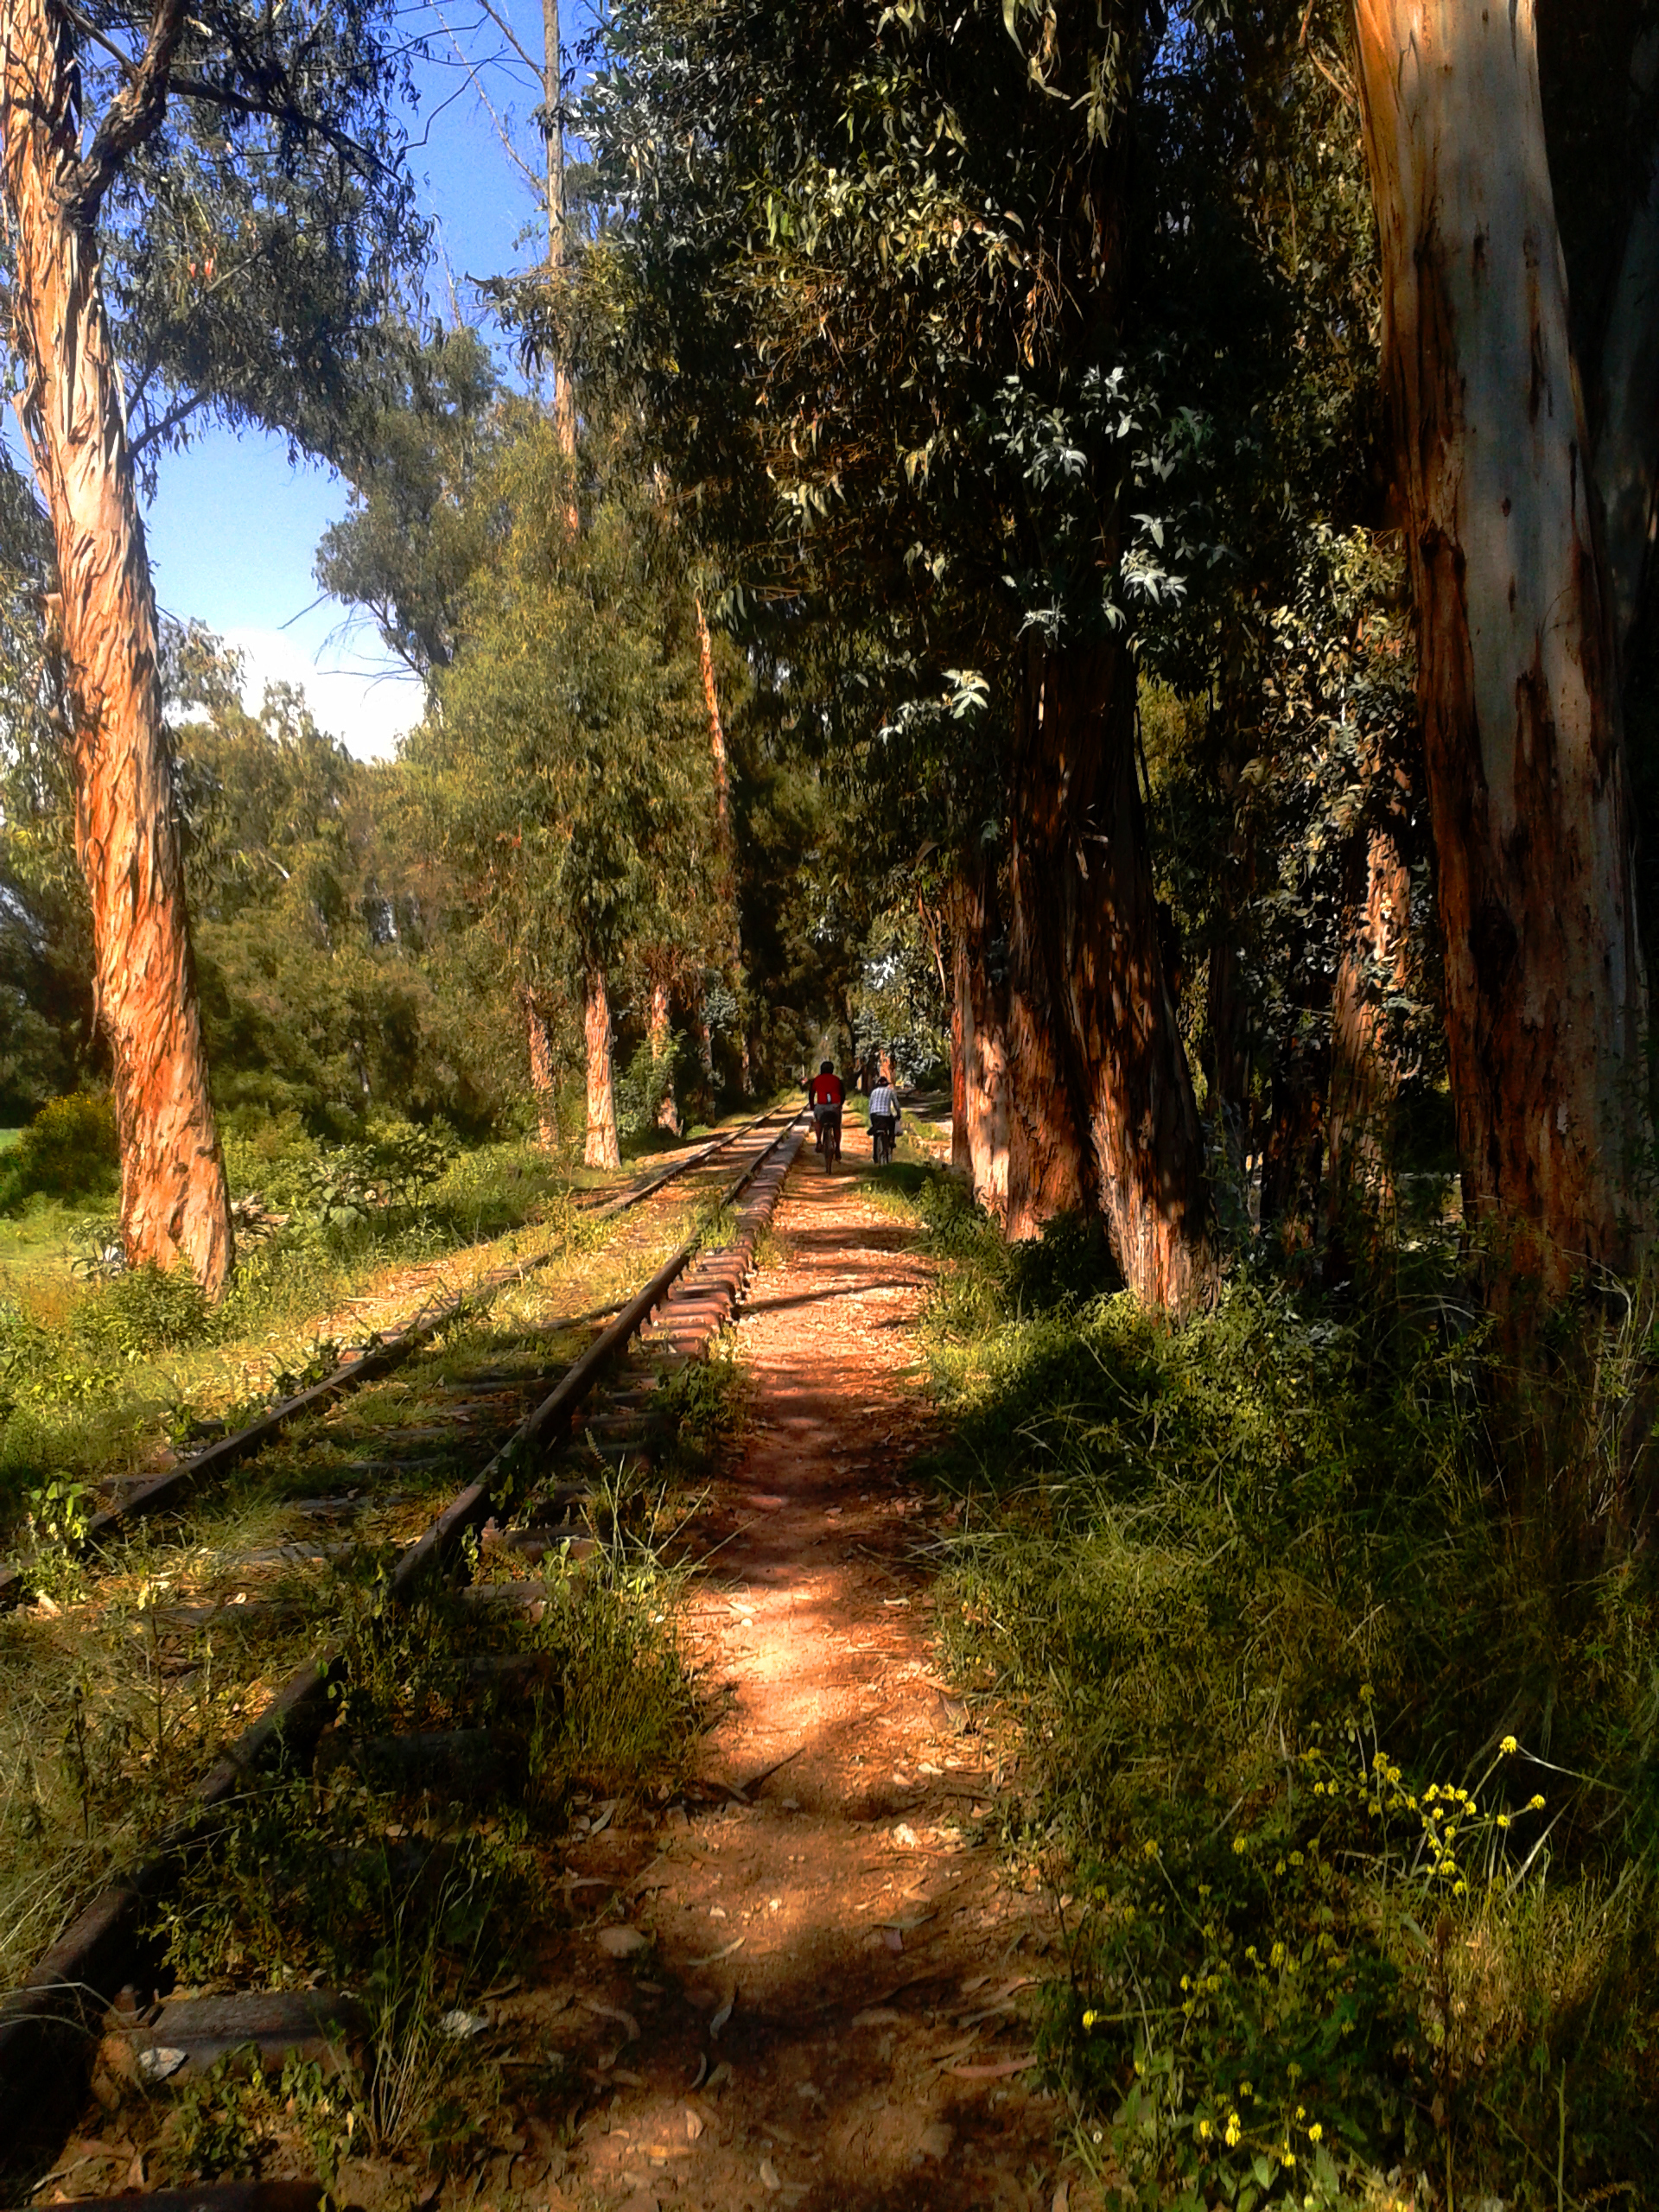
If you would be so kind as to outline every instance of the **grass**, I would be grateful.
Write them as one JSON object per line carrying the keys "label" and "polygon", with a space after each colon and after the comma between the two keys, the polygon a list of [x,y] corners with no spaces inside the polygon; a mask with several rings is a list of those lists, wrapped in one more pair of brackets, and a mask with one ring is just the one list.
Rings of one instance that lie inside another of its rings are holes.
{"label": "grass", "polygon": [[231,2067],[175,2099],[102,2085],[125,2133],[149,2154],[154,2176],[177,2181],[269,2170],[309,2172],[334,2190],[349,2158],[378,2162],[375,2193],[403,2202],[410,2192],[395,2179],[462,2164],[511,2124],[511,2097],[532,2095],[539,2120],[575,2114],[586,2093],[550,2048],[532,2082],[517,2074],[511,2088],[474,2031],[491,1993],[536,1971],[539,1948],[568,1910],[560,1881],[561,1843],[585,1806],[634,1796],[683,1774],[699,1715],[676,1627],[677,1580],[638,1540],[615,1540],[579,1568],[549,1563],[550,1599],[540,1622],[505,1618],[486,1640],[528,1666],[509,1700],[476,1681],[479,1625],[442,1593],[403,1618],[384,1614],[368,1582],[343,1605],[353,1686],[333,1732],[347,1741],[382,1731],[508,1726],[525,1739],[508,1789],[377,1785],[345,1757],[321,1753],[310,1777],[290,1777],[233,1806],[215,1843],[162,1915],[157,1934],[179,1988],[323,1986],[353,1992],[366,2019],[350,2067],[332,2082],[293,2064],[279,2082]]}
{"label": "grass", "polygon": [[[563,1215],[564,1242],[551,1264],[448,1325],[416,1359],[292,1427],[277,1444],[194,1502],[182,1522],[141,1525],[115,1552],[83,1567],[48,1544],[30,1566],[54,1606],[0,1619],[0,1980],[16,1980],[100,1877],[131,1856],[175,1808],[178,1796],[306,1656],[378,1601],[378,1575],[396,1547],[410,1542],[459,1482],[462,1463],[439,1437],[456,1380],[481,1367],[540,1363],[574,1354],[586,1337],[556,1332],[558,1317],[590,1310],[632,1284],[678,1241],[677,1220],[624,1217],[606,1224]],[[285,1544],[350,1537],[357,1556],[332,1573],[266,1554]],[[338,1526],[296,1512],[296,1501],[361,1491],[360,1510]],[[200,1630],[165,1624],[157,1611],[247,1600]],[[631,1504],[626,1522],[635,1567],[655,1524]],[[687,1402],[683,1453],[712,1417]],[[356,1462],[404,1461],[398,1473],[354,1474]],[[454,1645],[433,1643],[430,1663],[454,1665]],[[656,1695],[644,1675],[629,1690]]]}
{"label": "grass", "polygon": [[[540,1613],[479,1613],[436,1587],[409,1614],[387,1607],[384,1570],[461,1479],[460,1444],[477,1460],[480,1427],[447,1452],[441,1428],[464,1377],[560,1360],[587,1339],[556,1325],[632,1286],[678,1242],[692,1213],[628,1216],[597,1224],[543,1192],[538,1224],[508,1238],[512,1250],[552,1249],[552,1263],[451,1322],[414,1361],[305,1421],[166,1527],[144,1526],[111,1554],[82,1566],[48,1542],[34,1563],[53,1603],[0,1622],[0,1978],[14,1981],[110,1869],[135,1859],[209,1762],[304,1659],[326,1644],[344,1644],[349,1665],[314,1773],[278,1777],[228,1810],[223,1831],[156,1931],[180,1988],[343,1985],[367,2008],[367,2038],[341,2079],[296,2065],[277,2082],[233,2059],[180,2094],[100,2082],[112,2124],[144,2148],[153,2181],[256,2171],[312,2171],[331,2190],[354,2158],[442,2171],[505,2126],[510,2089],[486,2051],[444,2028],[533,1955],[563,1907],[559,1845],[588,1805],[659,1793],[683,1777],[706,1715],[677,1631],[683,1574],[664,1558],[694,1488],[743,1416],[731,1362],[688,1366],[662,1392],[667,1445],[652,1475],[605,1469],[588,1516],[597,1548],[548,1559],[531,1572],[549,1586]],[[110,1414],[137,1427],[135,1377],[245,1352],[248,1335],[232,1336],[173,1284],[128,1276],[78,1297],[69,1317],[77,1355],[117,1318],[184,1338],[172,1353],[106,1366],[113,1407],[70,1403],[59,1440]],[[493,1774],[403,1771],[372,1752],[377,1740],[481,1730],[501,1752]],[[364,1224],[335,1230],[326,1262],[359,1287],[361,1255],[387,1249]],[[257,1310],[268,1324],[298,1272],[293,1247],[279,1247]],[[541,2117],[576,2101],[553,2050],[536,2078]],[[282,1547],[350,1537],[350,1549],[328,1564],[284,1558]],[[317,1522],[299,1506],[356,1493],[346,1522]],[[181,1607],[220,1606],[212,1622],[189,1622]]]}
{"label": "grass", "polygon": [[78,1281],[72,1271],[88,1218],[76,1204],[34,1196],[19,1215],[0,1217],[0,1541],[23,1539],[22,1516],[51,1484],[87,1486],[150,1471],[172,1452],[245,1417],[256,1404],[329,1370],[339,1346],[397,1323],[422,1302],[412,1273],[429,1269],[433,1299],[490,1266],[570,1242],[578,1233],[570,1191],[607,1179],[570,1172],[527,1143],[492,1144],[455,1154],[413,1202],[331,1210],[316,1194],[328,1158],[294,1126],[279,1122],[229,1141],[233,1191],[255,1193],[283,1225],[245,1249],[227,1298],[210,1309],[185,1278],[145,1270],[110,1281]]}
{"label": "grass", "polygon": [[[944,1178],[899,1166],[881,1179],[889,1202],[917,1209],[945,1267],[927,1327],[934,1389],[952,1427],[934,1474],[955,1495],[961,1533],[946,1552],[939,1621],[953,1665],[1020,1741],[1023,1789],[1004,1841],[1065,1895],[1070,1973],[1050,1993],[1044,2052],[1078,2113],[1077,2148],[1145,2207],[1477,2202],[1554,2209],[1643,2200],[1659,2106],[1659,1980],[1655,1910],[1659,1798],[1659,1577],[1647,1554],[1563,1564],[1551,1534],[1503,1510],[1488,1421],[1514,1394],[1484,1331],[1427,1260],[1348,1308],[1322,1307],[1267,1279],[1236,1281],[1216,1313],[1174,1335],[1114,1291],[1104,1249],[1073,1224],[1010,1252]],[[1636,1316],[1553,1418],[1559,1480],[1591,1484],[1618,1432],[1608,1408],[1646,1369],[1646,1322]]]}

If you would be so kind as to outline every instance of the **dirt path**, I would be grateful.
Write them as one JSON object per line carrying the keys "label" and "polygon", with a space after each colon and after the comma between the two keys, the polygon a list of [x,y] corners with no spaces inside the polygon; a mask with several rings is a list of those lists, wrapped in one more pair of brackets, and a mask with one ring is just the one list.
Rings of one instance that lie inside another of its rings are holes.
{"label": "dirt path", "polygon": [[1027,2088],[1033,1980],[1054,1969],[1055,1933],[1043,1898],[1010,1891],[982,1827],[997,1787],[965,1710],[938,1688],[928,1637],[928,1580],[917,1554],[928,1513],[905,1467],[927,1432],[912,1329],[928,1279],[905,1228],[854,1194],[850,1176],[825,1179],[808,1155],[791,1179],[775,1223],[790,1255],[758,1278],[738,1334],[754,1412],[747,1454],[699,1522],[708,1577],[694,1624],[710,1678],[729,1701],[706,1759],[709,1805],[671,1812],[643,1866],[637,1837],[596,1837],[569,1857],[574,1875],[618,1881],[652,1947],[632,1980],[619,1963],[608,2000],[622,2031],[611,2063],[612,2106],[586,2121],[553,2204],[699,2207],[705,2212],[782,2204],[823,2212],[875,2212],[877,2208],[1048,2208],[1057,2201],[1056,2105]]}

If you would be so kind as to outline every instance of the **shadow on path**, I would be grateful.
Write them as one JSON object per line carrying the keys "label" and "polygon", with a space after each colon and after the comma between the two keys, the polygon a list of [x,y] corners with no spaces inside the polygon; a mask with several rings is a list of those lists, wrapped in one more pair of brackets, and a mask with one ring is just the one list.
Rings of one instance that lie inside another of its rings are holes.
{"label": "shadow on path", "polygon": [[[930,1526],[930,1503],[906,1483],[906,1466],[927,1435],[929,1413],[911,1364],[928,1274],[903,1228],[810,1166],[793,1176],[775,1223],[790,1256],[760,1279],[739,1331],[754,1413],[742,1462],[715,1488],[691,1535],[704,1567],[691,1628],[709,1683],[728,1707],[706,1748],[700,1802],[672,1809],[652,1834],[601,1834],[569,1856],[601,1910],[583,1943],[594,1970],[583,2000],[608,2035],[593,2079],[617,2090],[610,2108],[588,2119],[555,2206],[805,2207],[808,2212],[887,2212],[887,2208],[1050,2208],[1055,2198],[1061,2113],[1029,2070],[1035,1984],[1060,1968],[1057,1929],[1045,1898],[1011,1890],[985,1829],[1001,1780],[961,1706],[937,1683],[928,1637],[931,1589],[918,1554]],[[611,1898],[651,1945],[626,1965],[606,1959],[597,1939]]]}

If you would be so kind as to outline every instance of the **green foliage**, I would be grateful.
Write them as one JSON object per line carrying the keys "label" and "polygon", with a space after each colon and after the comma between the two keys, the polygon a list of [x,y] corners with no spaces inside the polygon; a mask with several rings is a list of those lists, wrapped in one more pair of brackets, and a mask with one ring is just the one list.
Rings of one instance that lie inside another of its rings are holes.
{"label": "green foliage", "polygon": [[13,1208],[35,1193],[59,1200],[110,1195],[119,1187],[119,1154],[113,1105],[106,1096],[81,1092],[48,1101],[39,1111],[0,1170],[6,1205]]}
{"label": "green foliage", "polygon": [[90,1517],[87,1502],[90,1493],[86,1485],[62,1477],[26,1491],[27,1526],[35,1547],[73,1548],[85,1537]]}
{"label": "green foliage", "polygon": [[658,1128],[660,1108],[676,1092],[676,1074],[685,1072],[683,1048],[680,1041],[671,1038],[667,1051],[657,1051],[649,1035],[640,1040],[614,1079],[615,1106],[619,1132],[642,1135]]}
{"label": "green foliage", "polygon": [[175,2121],[180,2159],[188,2173],[204,2179],[251,2177],[255,2174],[272,2114],[272,2107],[260,2067],[257,2046],[246,2050],[228,2052],[216,2061],[204,2079],[187,2084],[181,2092]]}
{"label": "green foliage", "polygon": [[524,1084],[510,996],[467,948],[470,920],[448,878],[428,861],[401,771],[354,761],[288,687],[270,686],[257,717],[242,709],[240,662],[208,633],[194,628],[171,637],[168,686],[181,714],[179,777],[186,836],[186,866],[216,1103],[229,1128],[251,1137],[267,1117],[288,1129],[295,1116],[317,1136],[351,1138],[375,1115],[447,1120],[474,1133],[509,1112]]}
{"label": "green foliage", "polygon": [[439,685],[443,710],[411,740],[407,753],[439,848],[467,880],[470,894],[515,983],[564,993],[577,1005],[588,972],[620,967],[634,948],[700,963],[706,935],[723,952],[725,936],[703,891],[715,853],[714,792],[696,657],[692,595],[665,515],[640,488],[602,476],[577,530],[572,528],[574,488],[550,424],[530,419],[502,449],[487,491],[506,528],[467,609],[461,650]]}
{"label": "green foliage", "polygon": [[[1054,1993],[1047,2043],[1141,2204],[1336,2204],[1391,2167],[1452,2177],[1457,2195],[1552,2207],[1567,2078],[1564,2188],[1580,2200],[1639,2176],[1644,2157],[1632,2119],[1656,2098],[1652,1898],[1659,1815],[1649,1640],[1659,1630],[1659,1583],[1644,1566],[1563,1581],[1543,1568],[1533,1531],[1492,1517],[1483,1402],[1506,1385],[1498,1355],[1443,1291],[1395,1292],[1359,1325],[1248,1285],[1178,1336],[1062,1266],[1036,1302],[1020,1279],[1036,1255],[1003,1255],[943,1187],[924,1199],[948,1263],[932,1318],[935,1381],[958,1427],[940,1471],[961,1493],[962,1523],[942,1621],[953,1660],[1020,1726],[1031,1795],[1008,1835],[1073,1894],[1069,1984]],[[1599,1384],[1554,1417],[1593,1456]]]}
{"label": "green foliage", "polygon": [[463,327],[420,340],[414,332],[394,332],[373,409],[360,429],[351,468],[353,495],[346,517],[326,531],[317,550],[316,579],[327,593],[372,614],[384,643],[415,673],[427,679],[453,659],[465,593],[489,548],[488,503],[475,495],[499,427],[497,378],[487,351],[476,333]]}
{"label": "green foliage", "polygon": [[[158,128],[127,149],[115,187],[103,200],[96,236],[104,291],[127,381],[131,445],[140,468],[152,467],[159,451],[185,443],[204,419],[267,427],[296,447],[336,456],[350,452],[358,385],[378,353],[379,322],[400,271],[418,264],[425,240],[403,157],[411,52],[387,0],[264,10],[235,0],[217,0],[187,21],[173,66],[196,89],[168,99]],[[143,8],[118,0],[98,10],[97,23],[115,42],[77,37],[76,64],[86,115],[101,116],[125,82],[116,53],[141,51],[150,20]]]}
{"label": "green foliage", "polygon": [[88,1288],[73,1307],[71,1333],[77,1347],[89,1360],[134,1363],[156,1352],[175,1351],[204,1341],[213,1326],[214,1317],[201,1287],[186,1267],[167,1271],[151,1262]]}
{"label": "green foliage", "polygon": [[941,972],[941,934],[925,912],[908,909],[877,917],[864,943],[860,983],[853,996],[851,1020],[861,1046],[890,1059],[902,1084],[948,1077],[950,1060],[949,1006]]}
{"label": "green foliage", "polygon": [[326,1225],[362,1221],[373,1212],[420,1205],[445,1176],[455,1154],[452,1138],[438,1128],[420,1128],[406,1122],[389,1121],[372,1125],[369,1136],[360,1143],[330,1148],[299,1179],[300,1200],[308,1212]]}

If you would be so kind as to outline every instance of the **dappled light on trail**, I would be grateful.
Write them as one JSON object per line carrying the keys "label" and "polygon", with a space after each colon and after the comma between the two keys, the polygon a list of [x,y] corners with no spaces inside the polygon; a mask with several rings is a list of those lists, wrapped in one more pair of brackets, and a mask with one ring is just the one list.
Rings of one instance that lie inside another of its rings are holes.
{"label": "dappled light on trail", "polygon": [[[1058,1923],[1033,1875],[1019,1876],[990,1840],[1009,1772],[937,1669],[930,1637],[935,1504],[913,1484],[910,1465],[932,1433],[913,1333],[931,1274],[911,1229],[811,1163],[796,1170],[774,1225],[783,1255],[755,1280],[736,1338],[749,1413],[745,1446],[686,1534],[696,1574],[689,1636],[717,1717],[699,1758],[699,1783],[652,1837],[608,1829],[569,1855],[577,1879],[610,1885],[649,1947],[597,1997],[639,2031],[615,2037],[614,2101],[584,2122],[562,2203],[693,2204],[715,2212],[773,2202],[815,2209],[1049,2207],[1060,2182],[1055,2108],[1033,2069],[1034,1984],[1058,1971]],[[607,1932],[600,1927],[562,1966],[587,1987]],[[1087,2201],[1071,2174],[1070,2202]]]}

